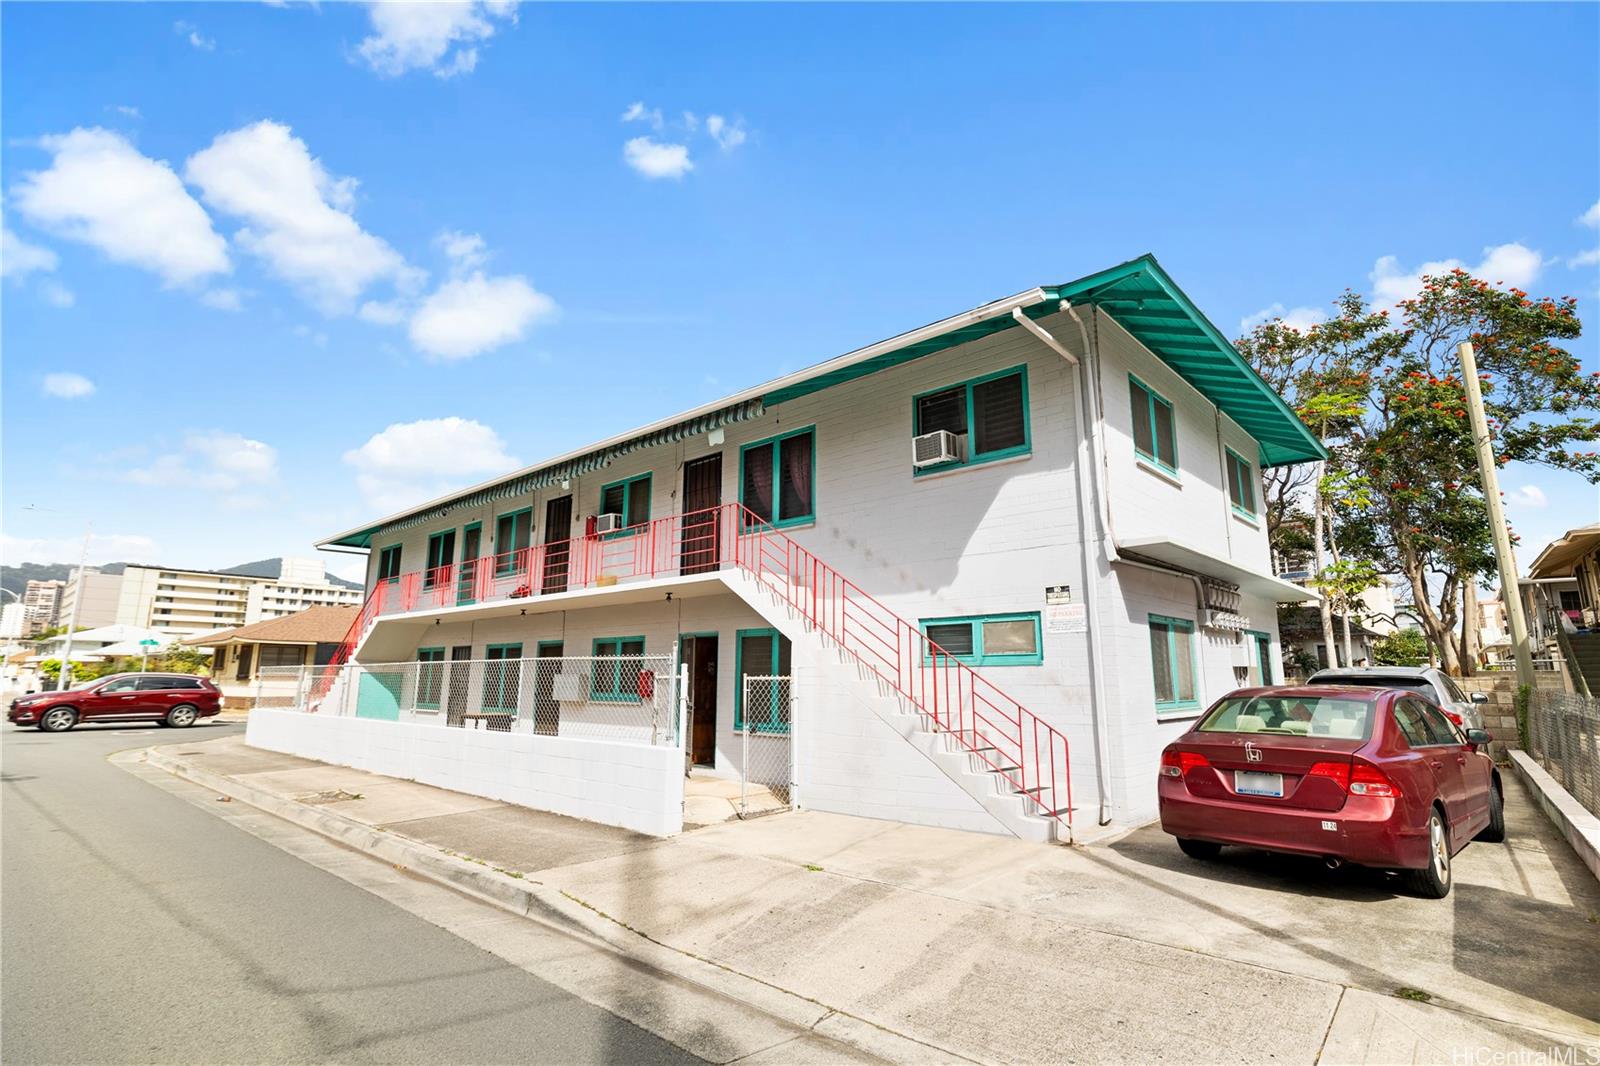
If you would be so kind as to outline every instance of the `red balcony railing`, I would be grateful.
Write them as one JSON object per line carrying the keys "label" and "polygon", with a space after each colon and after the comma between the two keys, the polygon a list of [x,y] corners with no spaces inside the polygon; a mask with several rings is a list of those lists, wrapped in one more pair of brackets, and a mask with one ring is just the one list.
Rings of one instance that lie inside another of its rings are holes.
{"label": "red balcony railing", "polygon": [[738,503],[655,520],[613,533],[593,534],[406,574],[374,587],[334,660],[342,664],[370,627],[383,615],[527,598],[646,579],[700,573],[734,566],[751,576],[837,646],[1003,780],[1037,812],[1071,826],[1072,805],[1068,743],[1066,737],[849,580]]}

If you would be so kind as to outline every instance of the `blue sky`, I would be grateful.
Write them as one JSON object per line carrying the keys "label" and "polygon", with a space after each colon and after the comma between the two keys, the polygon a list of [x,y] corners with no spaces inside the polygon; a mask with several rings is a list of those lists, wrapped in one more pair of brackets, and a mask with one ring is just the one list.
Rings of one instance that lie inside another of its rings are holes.
{"label": "blue sky", "polygon": [[[1390,294],[1428,263],[1487,264],[1538,294],[1577,295],[1584,318],[1600,315],[1600,211],[1600,6],[966,6],[288,5],[8,4],[0,9],[4,196],[4,524],[6,561],[75,560],[85,515],[95,518],[94,561],[130,558],[206,567],[310,550],[314,539],[427,496],[576,446],[995,298],[1153,252],[1226,333],[1270,308],[1303,320],[1347,288]],[[1511,468],[1504,477],[1514,523],[1532,544],[1600,516],[1600,494],[1575,477]],[[1594,328],[1576,347],[1589,369],[1600,369]]]}

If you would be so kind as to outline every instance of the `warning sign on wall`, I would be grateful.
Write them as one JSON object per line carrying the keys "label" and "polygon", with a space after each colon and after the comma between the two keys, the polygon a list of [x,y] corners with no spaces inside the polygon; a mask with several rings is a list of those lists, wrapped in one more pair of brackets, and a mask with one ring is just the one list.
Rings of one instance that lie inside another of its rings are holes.
{"label": "warning sign on wall", "polygon": [[1059,604],[1047,604],[1045,610],[1045,622],[1047,633],[1082,633],[1087,631],[1087,619],[1086,606],[1082,604],[1061,603]]}

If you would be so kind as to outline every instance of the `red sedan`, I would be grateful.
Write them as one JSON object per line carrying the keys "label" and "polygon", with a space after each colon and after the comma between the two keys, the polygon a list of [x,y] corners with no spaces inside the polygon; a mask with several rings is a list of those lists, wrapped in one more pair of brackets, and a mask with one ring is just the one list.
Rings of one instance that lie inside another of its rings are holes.
{"label": "red sedan", "polygon": [[1492,737],[1482,729],[1459,730],[1436,705],[1412,692],[1330,686],[1241,689],[1221,699],[1185,734],[1163,751],[1158,788],[1162,827],[1191,858],[1214,858],[1224,844],[1321,857],[1333,868],[1345,862],[1400,870],[1416,894],[1440,899],[1449,893],[1452,856],[1473,839],[1495,842],[1504,840],[1503,795],[1499,773],[1484,750]]}

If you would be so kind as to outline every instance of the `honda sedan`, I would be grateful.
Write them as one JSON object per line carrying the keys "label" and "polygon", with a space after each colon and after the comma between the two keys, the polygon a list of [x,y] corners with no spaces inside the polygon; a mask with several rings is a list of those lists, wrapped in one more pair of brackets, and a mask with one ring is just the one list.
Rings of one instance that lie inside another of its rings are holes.
{"label": "honda sedan", "polygon": [[1484,751],[1492,737],[1481,729],[1459,730],[1436,705],[1412,692],[1329,686],[1242,689],[1218,701],[1191,730],[1163,751],[1158,787],[1162,827],[1191,858],[1213,858],[1225,844],[1320,857],[1332,868],[1346,862],[1399,870],[1414,893],[1442,899],[1450,890],[1452,857],[1472,840],[1504,840],[1503,792],[1499,772]]}

